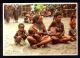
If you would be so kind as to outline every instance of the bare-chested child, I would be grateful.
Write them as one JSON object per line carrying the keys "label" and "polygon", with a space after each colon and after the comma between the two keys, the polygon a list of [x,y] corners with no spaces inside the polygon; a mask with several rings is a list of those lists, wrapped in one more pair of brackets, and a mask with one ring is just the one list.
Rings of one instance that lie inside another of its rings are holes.
{"label": "bare-chested child", "polygon": [[31,44],[29,45],[33,48],[36,48],[42,46],[42,45],[46,45],[48,43],[52,41],[51,38],[46,37],[48,36],[44,36],[47,34],[45,26],[43,23],[42,18],[42,16],[38,15],[36,15],[33,20],[33,24],[29,29],[28,31],[29,35],[27,38],[29,43]]}
{"label": "bare-chested child", "polygon": [[51,30],[47,32],[49,36],[54,36],[56,34],[57,26],[57,22],[55,21],[54,20],[50,29]]}
{"label": "bare-chested child", "polygon": [[33,12],[32,14],[31,12],[29,17],[30,23],[32,23],[34,16]]}
{"label": "bare-chested child", "polygon": [[17,44],[22,45],[20,43],[22,38],[24,41],[25,41],[27,37],[27,33],[25,29],[24,31],[24,27],[25,27],[23,23],[21,23],[18,25],[18,29],[19,29],[14,36],[16,46],[17,45],[19,45]]}
{"label": "bare-chested child", "polygon": [[[61,12],[57,12],[54,16],[55,18],[49,27],[49,26],[48,31],[52,31],[50,30],[52,28],[53,25],[55,28],[53,28],[54,31],[53,31],[55,33],[55,35],[51,36],[53,44],[55,41],[57,44],[58,42],[66,42],[66,41],[69,41],[71,39],[71,36],[64,36],[64,24],[61,22],[62,15]],[[54,21],[56,21],[56,25]],[[55,25],[54,24],[55,24]],[[56,26],[56,27],[55,26]],[[56,32],[55,31],[56,31]]]}
{"label": "bare-chested child", "polygon": [[71,27],[69,30],[69,35],[72,37],[71,40],[72,41],[76,40],[76,22],[75,21],[71,21],[70,23],[70,27]]}

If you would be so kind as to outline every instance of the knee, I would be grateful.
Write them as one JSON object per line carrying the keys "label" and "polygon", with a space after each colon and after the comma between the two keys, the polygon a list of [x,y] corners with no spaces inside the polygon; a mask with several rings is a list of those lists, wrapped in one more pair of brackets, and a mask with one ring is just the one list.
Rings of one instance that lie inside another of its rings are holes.
{"label": "knee", "polygon": [[27,39],[30,40],[32,39],[32,36],[28,36]]}
{"label": "knee", "polygon": [[67,36],[67,39],[71,39],[72,37],[71,36]]}
{"label": "knee", "polygon": [[39,37],[39,35],[37,34],[34,35],[37,37]]}
{"label": "knee", "polygon": [[31,36],[29,36],[27,37],[28,41],[34,41],[35,39]]}
{"label": "knee", "polygon": [[52,41],[52,39],[50,38],[46,38],[47,41]]}
{"label": "knee", "polygon": [[54,40],[60,40],[56,37],[52,36],[51,39]]}

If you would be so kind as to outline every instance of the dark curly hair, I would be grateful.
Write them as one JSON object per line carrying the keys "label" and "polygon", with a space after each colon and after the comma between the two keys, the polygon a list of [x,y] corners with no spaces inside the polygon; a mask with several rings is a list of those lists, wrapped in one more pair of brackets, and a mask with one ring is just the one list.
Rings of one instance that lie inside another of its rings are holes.
{"label": "dark curly hair", "polygon": [[24,28],[24,24],[22,23],[21,22],[18,26],[19,28],[22,24]]}
{"label": "dark curly hair", "polygon": [[62,15],[62,13],[60,11],[54,14],[54,16],[53,21],[55,18],[56,17],[59,15]]}

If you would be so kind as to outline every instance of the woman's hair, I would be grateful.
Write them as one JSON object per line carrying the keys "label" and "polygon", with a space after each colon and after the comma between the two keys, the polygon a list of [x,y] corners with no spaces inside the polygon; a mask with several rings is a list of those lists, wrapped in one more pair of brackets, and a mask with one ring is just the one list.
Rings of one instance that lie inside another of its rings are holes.
{"label": "woman's hair", "polygon": [[33,24],[37,22],[35,21],[38,20],[40,16],[41,15],[37,15],[35,16],[34,16],[33,20]]}
{"label": "woman's hair", "polygon": [[55,17],[57,17],[58,15],[62,15],[62,14],[59,10],[59,12],[55,13],[53,19],[54,21]]}
{"label": "woman's hair", "polygon": [[24,28],[24,24],[22,23],[21,22],[18,26],[19,28],[22,24]]}
{"label": "woman's hair", "polygon": [[51,25],[51,27],[54,26],[58,25],[56,24],[58,23],[54,20]]}

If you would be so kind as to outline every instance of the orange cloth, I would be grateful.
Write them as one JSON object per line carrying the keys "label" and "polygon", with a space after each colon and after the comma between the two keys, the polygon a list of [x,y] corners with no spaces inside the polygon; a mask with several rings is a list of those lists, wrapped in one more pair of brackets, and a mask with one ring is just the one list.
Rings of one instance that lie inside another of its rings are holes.
{"label": "orange cloth", "polygon": [[76,25],[76,21],[75,20],[71,20],[73,21],[70,21],[70,25]]}

